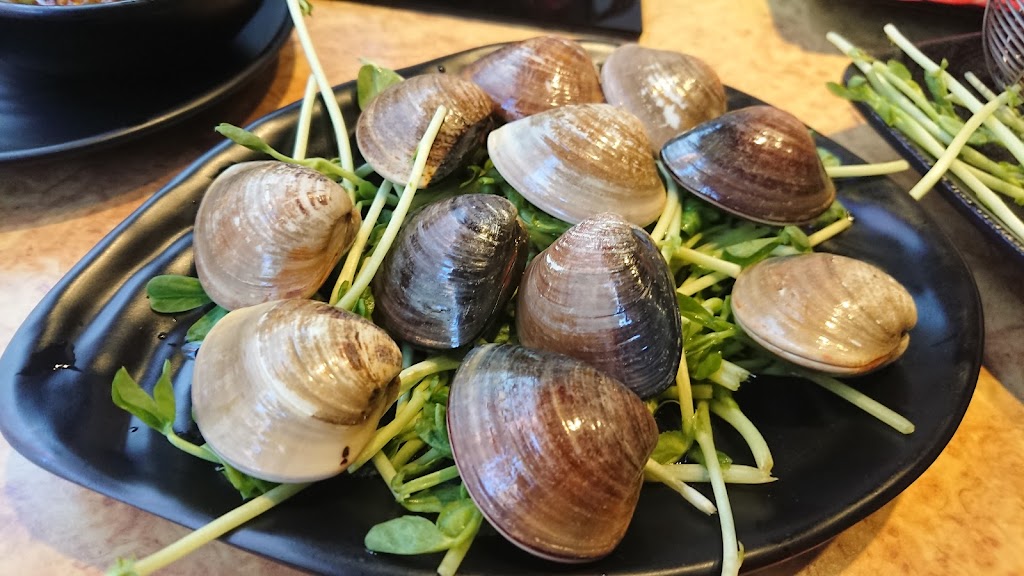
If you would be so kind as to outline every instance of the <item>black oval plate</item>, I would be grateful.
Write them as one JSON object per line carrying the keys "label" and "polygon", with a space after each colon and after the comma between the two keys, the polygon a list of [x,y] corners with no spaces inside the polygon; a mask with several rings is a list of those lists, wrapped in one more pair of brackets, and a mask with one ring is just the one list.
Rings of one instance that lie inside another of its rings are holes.
{"label": "black oval plate", "polygon": [[[1024,264],[1024,239],[1018,237],[1000,223],[986,206],[981,204],[959,179],[951,173],[947,173],[934,187],[960,212],[989,238],[1008,251],[1019,263]],[[918,46],[928,57],[937,62],[946,59],[949,64],[948,71],[955,77],[962,80],[964,72],[972,71],[988,85],[992,86],[985,62],[981,34],[973,33],[923,42]],[[882,136],[917,170],[923,173],[928,171],[934,163],[934,159],[896,129],[890,126],[866,104],[859,102],[852,103],[875,130]],[[901,52],[885,58],[894,58],[904,63],[913,73],[917,82],[923,86],[923,74],[920,68]],[[983,150],[996,160],[1015,161],[1006,151],[994,147]],[[1024,220],[1024,208],[1005,196],[1000,195],[1013,213]],[[851,77],[861,72],[852,64],[844,71],[843,82],[848,82]]]}
{"label": "black oval plate", "polygon": [[50,158],[109,145],[147,134],[204,110],[237,90],[272,62],[290,34],[291,22],[285,2],[264,0],[255,13],[236,36],[203,61],[203,65],[190,68],[187,79],[178,74],[145,75],[118,83],[111,80],[97,83],[91,78],[46,78],[32,75],[0,64],[0,144],[0,164],[31,159]]}
{"label": "black oval plate", "polygon": [[[812,384],[796,380],[763,378],[747,383],[736,397],[774,449],[778,482],[763,486],[734,486],[730,490],[739,536],[746,548],[745,568],[765,566],[822,543],[883,505],[921,474],[949,441],[967,407],[981,366],[982,324],[977,289],[960,255],[912,200],[885,178],[840,182],[839,196],[858,219],[856,225],[824,248],[870,261],[894,274],[914,296],[921,316],[906,354],[898,363],[858,381],[859,388],[910,418],[918,427],[912,436],[901,435]],[[155,382],[162,359],[172,359],[183,428],[187,418],[189,364],[178,354],[186,330],[198,314],[159,315],[149,311],[143,286],[155,274],[192,272],[191,230],[198,202],[213,176],[231,164],[258,156],[240,147],[224,144],[212,150],[135,212],[98,245],[47,295],[19,330],[0,361],[0,429],[16,450],[47,470],[102,493],[187,526],[196,527],[239,504],[238,497],[208,464],[179,452],[110,403],[110,381],[121,365],[149,387]],[[316,486],[227,537],[236,546],[318,573],[433,574],[439,558],[372,555],[363,549],[363,536],[372,525],[403,513],[378,477],[344,475]],[[485,526],[464,562],[463,574],[525,573],[700,574],[717,571],[721,549],[718,519],[701,515],[664,486],[647,486],[625,539],[609,558],[585,566],[560,566],[529,557]],[[294,104],[259,121],[253,130],[281,150],[290,150],[298,111]],[[402,71],[406,76],[443,67],[451,73],[495,48],[486,46]],[[317,110],[311,153],[333,155],[325,113]],[[718,443],[739,462],[751,461],[738,437],[719,424]],[[337,87],[337,96],[351,128],[357,115],[353,82]],[[859,160],[832,142],[820,137],[818,142],[848,163]],[[753,97],[729,90],[731,108],[759,103]],[[589,41],[586,46],[600,63],[613,46]]]}

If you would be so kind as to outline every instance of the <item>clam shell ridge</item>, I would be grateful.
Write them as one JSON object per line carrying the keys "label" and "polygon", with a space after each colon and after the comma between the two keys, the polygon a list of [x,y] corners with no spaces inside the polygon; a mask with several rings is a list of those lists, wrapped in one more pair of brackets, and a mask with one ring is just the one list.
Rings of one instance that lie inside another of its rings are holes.
{"label": "clam shell ridge", "polygon": [[807,224],[826,211],[835,199],[835,189],[818,156],[815,144],[806,127],[790,114],[769,106],[754,106],[730,112],[707,122],[671,140],[663,147],[661,156],[670,173],[687,190],[722,209],[751,220],[774,225]]}
{"label": "clam shell ridge", "polygon": [[457,348],[473,342],[490,326],[495,316],[509,302],[517,287],[525,265],[528,249],[528,234],[513,205],[503,197],[483,193],[453,197],[427,206],[412,216],[402,229],[372,285],[375,302],[375,320],[397,338],[421,347],[439,349]]}
{"label": "clam shell ridge", "polygon": [[344,251],[350,246],[361,223],[361,218],[346,192],[340,185],[312,169],[274,161],[237,163],[221,173],[208,188],[199,206],[193,233],[194,258],[198,277],[204,289],[214,302],[230,310],[278,299],[310,297],[319,289]]}
{"label": "clam shell ridge", "polygon": [[798,365],[835,375],[856,375],[882,367],[898,358],[909,346],[909,332],[916,323],[917,313],[913,298],[899,282],[877,267],[855,259],[826,253],[816,253],[767,259],[746,269],[736,280],[732,295],[732,308],[736,321],[749,336],[772,352]]}
{"label": "clam shell ridge", "polygon": [[624,383],[641,397],[647,397],[662,391],[673,383],[679,365],[682,346],[681,323],[669,268],[646,231],[613,214],[602,214],[575,225],[530,262],[524,275],[517,298],[516,332],[524,346],[562,353],[592,365]]}
{"label": "clam shell ridge", "polygon": [[196,358],[191,389],[194,419],[209,446],[228,463],[251,476],[278,482],[306,482],[330,477],[344,470],[371,438],[383,413],[397,395],[397,378],[402,366],[400,349],[384,331],[361,317],[322,302],[294,299],[267,303],[232,311],[210,330]]}
{"label": "clam shell ridge", "polygon": [[659,217],[666,201],[666,193],[650,151],[649,141],[641,122],[627,111],[605,104],[581,104],[557,108],[507,124],[493,131],[488,138],[488,151],[496,169],[511,186],[534,205],[551,215],[573,224],[598,213],[615,212],[634,224],[645,227]]}
{"label": "clam shell ridge", "polygon": [[642,485],[644,466],[657,442],[658,432],[654,419],[641,400],[620,383],[586,364],[564,356],[512,345],[484,345],[471,351],[454,376],[450,391],[447,422],[454,458],[468,493],[491,525],[510,541],[534,555],[556,561],[573,563],[593,560],[609,554],[621,540],[631,520]]}
{"label": "clam shell ridge", "polygon": [[583,103],[598,103],[604,101],[597,68],[584,48],[576,42],[562,38],[547,36],[529,39],[503,47],[465,67],[461,75],[482,87],[491,99],[499,116],[507,122],[560,106]]}
{"label": "clam shell ridge", "polygon": [[449,110],[430,151],[424,172],[418,186],[422,188],[454,171],[462,162],[466,155],[480,146],[491,126],[492,104],[486,93],[473,83],[452,75],[444,74],[426,74],[413,77],[391,86],[374,98],[359,117],[356,128],[357,146],[364,159],[384,178],[403,185],[407,183],[419,143],[438,106],[443,105]]}
{"label": "clam shell ridge", "polygon": [[715,71],[699,58],[681,53],[642,47],[635,44],[628,44],[615,48],[601,68],[601,83],[608,103],[622,107],[634,114],[645,124],[653,151],[656,155],[668,140],[701,123],[723,114],[727,107],[726,93]]}

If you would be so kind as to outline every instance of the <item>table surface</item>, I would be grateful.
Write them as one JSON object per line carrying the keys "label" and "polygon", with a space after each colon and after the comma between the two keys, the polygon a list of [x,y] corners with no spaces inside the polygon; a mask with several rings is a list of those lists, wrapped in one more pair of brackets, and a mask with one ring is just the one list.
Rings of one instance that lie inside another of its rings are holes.
{"label": "table surface", "polygon": [[[1000,264],[1002,256],[940,198],[932,194],[923,201],[940,226],[957,241],[975,274],[983,298],[986,320],[985,366],[963,424],[934,464],[901,495],[821,548],[763,572],[770,574],[1024,574],[1024,372],[1018,359],[1024,349],[1020,271]],[[0,349],[6,347],[20,323],[48,290],[99,240],[143,201],[219,140],[210,128],[222,120],[242,125],[300,98],[309,69],[293,36],[270,71],[228,101],[192,119],[130,144],[71,158],[0,168],[0,291],[6,303],[0,309]],[[977,22],[977,13],[943,12],[936,18],[879,3],[814,0],[645,0],[643,45],[692,53],[711,64],[725,83],[786,109],[871,162],[897,158],[848,103],[830,95],[823,84],[838,79],[849,62],[823,40],[830,27],[872,47],[884,46],[881,26],[890,14],[906,32],[930,35],[963,30],[965,22]],[[145,555],[186,534],[186,529],[64,481],[34,466],[0,440],[0,574],[60,574],[78,576],[102,574],[116,557]],[[483,44],[527,38],[553,30],[518,24],[346,2],[317,2],[309,26],[332,84],[354,78],[362,56],[395,69]],[[216,542],[163,572],[167,574],[205,574],[292,575],[297,571]],[[908,189],[917,175],[905,174],[895,178]]]}

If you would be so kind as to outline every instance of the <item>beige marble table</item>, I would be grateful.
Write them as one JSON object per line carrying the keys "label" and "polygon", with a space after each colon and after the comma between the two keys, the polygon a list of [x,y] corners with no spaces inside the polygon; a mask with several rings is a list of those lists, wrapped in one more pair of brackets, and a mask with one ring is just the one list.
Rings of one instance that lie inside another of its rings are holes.
{"label": "beige marble table", "polygon": [[[941,226],[956,237],[974,269],[985,300],[989,344],[977,391],[961,427],[934,464],[900,496],[816,551],[768,571],[772,574],[843,575],[999,575],[1024,574],[1024,411],[1019,357],[1022,353],[1021,275],[939,198],[924,201]],[[186,122],[129,144],[68,159],[0,168],[0,350],[33,307],[70,267],[112,228],[218,139],[209,128],[223,120],[242,125],[299,98],[308,70],[294,37],[266,76],[229,101]],[[822,40],[828,24],[864,37],[868,19],[856,3],[800,0],[645,0],[643,45],[689,52],[708,61],[728,84],[788,110],[871,161],[897,157],[848,104],[829,95],[823,84],[839,77],[848,62]],[[37,468],[0,440],[0,574],[81,576],[101,574],[116,556],[148,554],[186,533],[186,529],[79,487]],[[318,1],[310,26],[330,79],[337,84],[355,77],[360,56],[396,68],[483,44],[526,38],[543,32],[537,28],[482,20],[340,2]],[[167,570],[166,574],[206,574],[289,575],[296,571],[217,542]],[[909,185],[915,175],[903,175],[899,182]]]}

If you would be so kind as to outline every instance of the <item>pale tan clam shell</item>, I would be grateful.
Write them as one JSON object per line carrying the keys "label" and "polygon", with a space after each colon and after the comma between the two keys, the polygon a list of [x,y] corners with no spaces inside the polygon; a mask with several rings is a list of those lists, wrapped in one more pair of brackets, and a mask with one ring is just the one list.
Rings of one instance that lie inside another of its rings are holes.
{"label": "pale tan clam shell", "polygon": [[359,151],[376,172],[388,180],[403,185],[407,183],[419,143],[438,107],[443,104],[448,111],[443,124],[431,148],[423,175],[418,185],[422,188],[454,171],[462,162],[466,155],[480,146],[491,127],[492,104],[486,93],[473,83],[453,75],[433,73],[413,77],[391,86],[374,98],[359,117],[355,131]]}
{"label": "pale tan clam shell", "polygon": [[316,301],[295,299],[267,303],[232,311],[213,327],[199,349],[194,368],[191,394],[195,421],[209,446],[228,463],[249,475],[276,482],[308,482],[329,477],[341,473],[363,448],[376,429],[380,417],[395,398],[402,361],[400,349],[383,330],[355,314]]}
{"label": "pale tan clam shell", "polygon": [[913,298],[899,282],[877,267],[855,259],[827,253],[815,253],[767,259],[746,269],[737,278],[732,294],[732,309],[736,321],[751,338],[772,352],[795,364],[834,375],[857,375],[885,366],[901,356],[909,344],[909,333],[918,319]]}
{"label": "pale tan clam shell", "polygon": [[644,123],[651,141],[652,149],[656,155],[668,140],[701,123],[723,114],[728,109],[725,90],[715,71],[701,59],[677,52],[647,48],[634,44],[626,44],[615,49],[601,67],[601,83],[607,102],[622,107],[634,114]]}
{"label": "pale tan clam shell", "polygon": [[604,102],[598,71],[590,56],[579,43],[564,38],[544,36],[529,39],[502,47],[464,68],[462,75],[483,88],[494,104],[498,115],[505,121],[510,121],[565,105]]}
{"label": "pale tan clam shell", "polygon": [[516,326],[519,339],[525,346],[562,353],[588,363],[621,381],[641,397],[648,397],[664,390],[674,382],[682,348],[681,322],[669,268],[647,232],[614,214],[606,213],[587,219],[571,228],[531,261],[523,277],[517,298]]}
{"label": "pale tan clam shell", "polygon": [[615,212],[638,226],[646,226],[659,218],[666,200],[666,193],[650,151],[649,141],[641,122],[627,111],[605,104],[581,104],[557,108],[507,124],[493,131],[488,138],[488,151],[496,169],[507,182],[530,202],[548,214],[574,224],[601,212]]}
{"label": "pale tan clam shell", "polygon": [[835,186],[826,173],[808,128],[792,115],[776,108],[761,105],[734,110],[698,126],[669,141],[662,149],[661,157],[672,176],[687,191],[729,212],[754,221],[775,225],[796,225],[810,223],[830,207],[836,198]]}
{"label": "pale tan clam shell", "polygon": [[621,540],[631,520],[643,482],[643,468],[657,443],[658,429],[650,412],[639,398],[619,382],[588,365],[565,356],[512,345],[484,345],[470,352],[452,380],[447,415],[448,430],[455,461],[468,493],[491,525],[510,541],[534,555],[561,562],[574,563],[593,560],[608,555]]}
{"label": "pale tan clam shell", "polygon": [[442,200],[427,206],[412,216],[403,226],[383,265],[374,278],[375,320],[398,339],[422,347],[436,349],[458,348],[474,342],[489,327],[514,294],[525,266],[528,250],[528,233],[513,204],[503,197],[487,194],[469,194]]}
{"label": "pale tan clam shell", "polygon": [[193,233],[194,258],[198,276],[204,289],[214,302],[230,310],[278,299],[310,297],[318,290],[343,253],[350,246],[362,220],[346,192],[340,185],[312,169],[276,161],[259,161],[233,165],[218,176],[205,193],[198,210]]}

